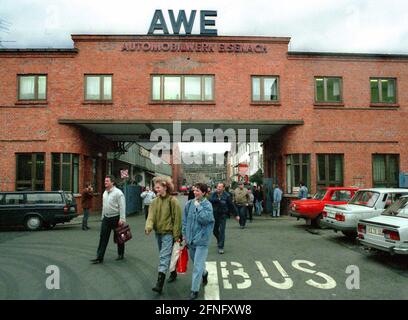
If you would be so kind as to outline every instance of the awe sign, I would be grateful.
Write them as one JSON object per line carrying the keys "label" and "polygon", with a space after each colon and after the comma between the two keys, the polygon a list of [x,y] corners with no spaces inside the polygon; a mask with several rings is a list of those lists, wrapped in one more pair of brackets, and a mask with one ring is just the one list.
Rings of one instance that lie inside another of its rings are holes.
{"label": "awe sign", "polygon": [[[178,35],[183,24],[186,35],[191,35],[192,30],[194,22],[196,15],[196,10],[192,10],[188,20],[184,10],[180,10],[176,20],[173,10],[168,10],[170,20],[173,34]],[[207,26],[215,26],[215,20],[208,18],[217,16],[217,11],[209,10],[200,10],[200,35],[204,35],[217,36],[217,29],[208,29]],[[149,35],[153,35],[155,31],[162,31],[166,35],[170,34],[165,20],[163,15],[162,10],[155,10],[155,11],[148,33]]]}

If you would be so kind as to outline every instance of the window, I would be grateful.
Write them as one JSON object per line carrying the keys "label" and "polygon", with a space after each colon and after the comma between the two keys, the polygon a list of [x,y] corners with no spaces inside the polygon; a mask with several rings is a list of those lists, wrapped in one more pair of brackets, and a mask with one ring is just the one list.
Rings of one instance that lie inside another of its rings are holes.
{"label": "window", "polygon": [[351,191],[345,190],[337,190],[333,192],[331,199],[331,201],[344,201],[348,202],[351,198]]}
{"label": "window", "polygon": [[387,78],[370,78],[371,99],[371,103],[385,103],[396,104],[396,79],[391,78],[385,79]]}
{"label": "window", "polygon": [[277,102],[279,99],[278,93],[279,91],[279,77],[275,76],[252,76],[252,101],[261,102]]}
{"label": "window", "polygon": [[317,186],[343,186],[343,154],[317,154]]}
{"label": "window", "polygon": [[47,82],[47,75],[18,75],[18,100],[46,100]]}
{"label": "window", "polygon": [[97,160],[96,158],[92,158],[92,183],[93,189],[96,193],[97,187]]}
{"label": "window", "polygon": [[71,191],[75,193],[79,193],[79,157],[77,154],[63,153],[52,153],[52,185],[51,187],[53,191],[61,190],[66,191]]}
{"label": "window", "polygon": [[85,100],[104,101],[112,101],[112,75],[85,75]]}
{"label": "window", "polygon": [[19,205],[24,204],[24,194],[6,194],[4,204],[7,205]]}
{"label": "window", "polygon": [[374,154],[372,158],[373,176],[373,187],[399,187],[399,155],[391,154]]}
{"label": "window", "polygon": [[45,160],[45,153],[21,153],[16,155],[16,191],[31,190],[44,190]]}
{"label": "window", "polygon": [[342,102],[342,79],[339,77],[315,77],[315,101],[319,103],[319,102],[323,103],[334,102]]}
{"label": "window", "polygon": [[286,162],[286,167],[287,193],[295,193],[297,190],[301,181],[303,181],[310,191],[310,154],[293,154],[291,155],[287,155]]}
{"label": "window", "polygon": [[35,193],[27,193],[26,198],[27,196],[27,204],[58,204],[63,203],[62,197],[60,193],[45,193],[41,194]]}
{"label": "window", "polygon": [[214,101],[214,76],[204,75],[152,75],[152,100],[156,101]]}

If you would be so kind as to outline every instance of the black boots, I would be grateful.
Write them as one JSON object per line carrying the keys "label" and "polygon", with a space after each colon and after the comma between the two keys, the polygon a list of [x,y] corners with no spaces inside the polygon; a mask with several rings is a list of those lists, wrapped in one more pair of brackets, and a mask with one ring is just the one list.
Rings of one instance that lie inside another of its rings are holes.
{"label": "black boots", "polygon": [[198,297],[198,292],[194,291],[191,291],[190,296],[190,300],[196,300]]}
{"label": "black boots", "polygon": [[163,287],[165,279],[165,274],[161,272],[159,272],[158,275],[158,279],[156,285],[152,290],[160,294],[161,294]]}
{"label": "black boots", "polygon": [[170,274],[170,276],[167,282],[170,283],[176,280],[177,276],[177,271],[172,271]]}

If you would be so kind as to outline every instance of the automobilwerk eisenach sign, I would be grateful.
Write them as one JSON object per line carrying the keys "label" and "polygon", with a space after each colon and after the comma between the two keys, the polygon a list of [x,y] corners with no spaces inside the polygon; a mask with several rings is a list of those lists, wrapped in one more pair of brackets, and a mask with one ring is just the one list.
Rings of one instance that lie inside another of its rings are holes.
{"label": "automobilwerk eisenach sign", "polygon": [[267,48],[265,45],[257,44],[248,44],[226,43],[212,43],[200,42],[188,43],[166,42],[161,43],[139,42],[125,42],[122,46],[122,51],[126,51],[147,52],[194,52],[211,53],[215,52],[226,53],[267,53]]}

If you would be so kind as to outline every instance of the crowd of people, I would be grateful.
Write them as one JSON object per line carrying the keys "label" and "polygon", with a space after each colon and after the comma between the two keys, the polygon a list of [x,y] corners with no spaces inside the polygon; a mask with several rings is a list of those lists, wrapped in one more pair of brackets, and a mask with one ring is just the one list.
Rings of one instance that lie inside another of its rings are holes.
{"label": "crowd of people", "polygon": [[[229,190],[223,182],[217,184],[214,191],[204,183],[197,183],[191,187],[188,196],[188,200],[182,209],[177,197],[173,196],[174,186],[170,178],[156,176],[153,180],[154,189],[147,188],[140,194],[144,204],[145,224],[145,234],[149,235],[154,231],[158,249],[159,260],[157,281],[152,290],[161,295],[167,273],[171,273],[167,282],[174,282],[177,278],[177,271],[171,262],[175,244],[186,246],[193,265],[190,299],[197,299],[201,285],[207,285],[208,272],[204,269],[212,234],[216,237],[218,254],[224,254],[226,222],[232,215],[239,224],[241,229],[245,229],[248,218],[251,223],[254,215],[259,217],[263,211],[263,191],[261,185],[248,189],[239,181],[237,189]],[[90,261],[95,264],[103,263],[105,251],[109,241],[111,231],[126,223],[125,205],[125,197],[121,190],[115,186],[115,180],[113,176],[106,176],[104,183],[103,204],[102,208],[100,237],[96,258]],[[88,230],[87,222],[93,191],[91,185],[87,184],[83,192],[82,202],[84,209],[83,229]],[[271,216],[280,217],[280,203],[282,199],[282,191],[277,184],[273,184],[273,208]],[[124,260],[125,244],[117,242],[118,260]],[[302,182],[298,197],[302,199],[306,198],[308,190]]]}

